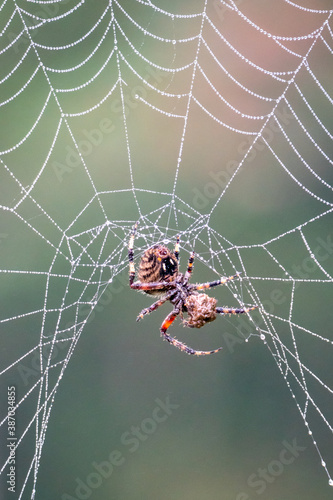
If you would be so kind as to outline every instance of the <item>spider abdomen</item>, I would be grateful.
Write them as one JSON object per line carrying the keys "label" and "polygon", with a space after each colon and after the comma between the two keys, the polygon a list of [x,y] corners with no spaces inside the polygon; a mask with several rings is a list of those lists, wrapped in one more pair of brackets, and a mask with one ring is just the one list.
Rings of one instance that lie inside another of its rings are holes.
{"label": "spider abdomen", "polygon": [[[138,276],[139,283],[147,283],[167,281],[169,282],[174,280],[178,273],[178,263],[175,256],[167,247],[160,245],[155,245],[144,252],[139,265]],[[146,293],[151,294],[161,294],[161,291],[145,290]]]}

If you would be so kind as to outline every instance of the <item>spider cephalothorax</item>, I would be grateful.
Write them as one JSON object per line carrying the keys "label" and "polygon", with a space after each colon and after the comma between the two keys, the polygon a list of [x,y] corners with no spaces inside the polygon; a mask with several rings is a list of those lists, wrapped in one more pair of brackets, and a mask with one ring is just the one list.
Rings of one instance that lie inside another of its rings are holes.
{"label": "spider cephalothorax", "polygon": [[[169,328],[179,314],[182,319],[183,325],[192,328],[200,328],[209,322],[215,320],[217,314],[238,314],[247,313],[257,307],[239,308],[216,307],[217,300],[199,291],[223,284],[239,276],[238,274],[210,282],[199,284],[190,284],[189,280],[191,276],[194,259],[194,251],[190,255],[186,274],[179,273],[179,237],[177,237],[175,248],[173,253],[166,247],[162,245],[155,245],[147,249],[141,257],[138,274],[138,281],[134,283],[135,273],[133,250],[134,240],[138,223],[133,228],[128,247],[129,265],[129,284],[132,289],[143,291],[148,294],[162,296],[149,307],[142,310],[136,319],[138,321],[167,301],[171,302],[173,309],[164,320],[160,329],[161,334],[168,342],[189,354],[202,355],[217,353],[221,348],[210,351],[201,351],[195,350],[167,334]],[[187,313],[187,320],[182,316]]]}

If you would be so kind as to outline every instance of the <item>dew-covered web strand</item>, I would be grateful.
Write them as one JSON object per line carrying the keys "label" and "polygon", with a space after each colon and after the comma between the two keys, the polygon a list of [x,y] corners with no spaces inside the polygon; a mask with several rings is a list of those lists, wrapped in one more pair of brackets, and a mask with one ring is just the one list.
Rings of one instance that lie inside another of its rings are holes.
{"label": "dew-covered web strand", "polygon": [[[278,119],[275,115],[278,106],[281,100],[286,100],[286,94],[290,86],[294,84],[297,76],[302,67],[308,67],[308,63],[307,61],[309,56],[325,26],[327,26],[329,20],[333,12],[330,12],[328,17],[316,33],[313,41],[310,47],[300,63],[293,73],[282,94],[276,99],[273,107],[258,133],[256,134],[252,143],[246,152],[238,167],[233,174],[225,188],[221,193],[215,204],[212,208],[210,213],[213,214],[221,199],[229,187],[248,156],[249,155],[259,139],[263,140],[268,148],[272,151],[273,155],[277,157],[263,136],[263,132],[271,119],[274,118],[279,125]],[[312,169],[308,166],[309,170],[318,177]],[[289,173],[287,167],[283,164],[283,168]],[[296,117],[297,121],[302,125],[297,116]],[[331,203],[321,200],[325,203],[329,204]],[[290,141],[287,137],[287,140],[290,145]],[[332,190],[332,185],[328,187]],[[322,179],[319,180],[326,184]],[[294,176],[293,179],[297,182]],[[318,145],[316,147],[320,149]]]}

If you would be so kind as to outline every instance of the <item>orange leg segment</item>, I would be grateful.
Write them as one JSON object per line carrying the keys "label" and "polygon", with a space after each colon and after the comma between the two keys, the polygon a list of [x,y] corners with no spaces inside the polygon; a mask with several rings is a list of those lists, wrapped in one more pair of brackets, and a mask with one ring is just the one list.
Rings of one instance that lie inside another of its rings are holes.
{"label": "orange leg segment", "polygon": [[199,356],[204,355],[208,355],[216,353],[222,349],[222,347],[211,351],[201,351],[193,349],[185,344],[174,338],[170,336],[166,333],[168,329],[179,314],[179,310],[175,309],[167,316],[162,325],[160,331],[162,335],[170,344],[187,353],[187,354]]}

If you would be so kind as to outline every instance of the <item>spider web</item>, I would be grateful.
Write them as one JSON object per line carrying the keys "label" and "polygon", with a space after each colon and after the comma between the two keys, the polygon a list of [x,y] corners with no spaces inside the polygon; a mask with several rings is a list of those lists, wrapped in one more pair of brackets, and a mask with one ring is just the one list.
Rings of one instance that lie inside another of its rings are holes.
{"label": "spider web", "polygon": [[[125,1],[3,1],[1,5],[1,136],[0,140],[1,196],[1,313],[2,359],[1,378],[5,394],[9,385],[17,387],[16,413],[21,416],[15,448],[27,457],[17,479],[17,498],[38,498],[38,473],[49,421],[61,381],[79,340],[109,284],[127,271],[127,243],[135,220],[140,220],[135,246],[135,262],[146,247],[162,241],[172,246],[179,233],[182,255],[195,249],[197,269],[205,269],[212,279],[241,272],[241,280],[227,284],[228,305],[238,307],[255,304],[259,307],[244,319],[232,318],[235,334],[232,342],[257,337],[266,345],[292,395],[332,486],[332,388],[330,356],[333,342],[331,329],[332,277],[332,161],[330,157],[330,134],[332,33],[330,2],[305,2],[276,1],[274,17],[261,0],[173,2]],[[1,440],[5,443],[8,427],[7,404],[1,404]],[[2,457],[1,472],[5,478],[11,455]]]}

